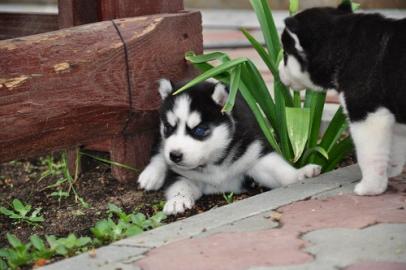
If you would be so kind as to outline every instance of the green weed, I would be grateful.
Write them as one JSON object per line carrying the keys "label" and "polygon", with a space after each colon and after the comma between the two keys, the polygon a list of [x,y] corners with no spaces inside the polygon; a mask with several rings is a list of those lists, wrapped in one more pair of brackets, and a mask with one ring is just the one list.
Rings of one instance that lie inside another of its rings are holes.
{"label": "green weed", "polygon": [[35,208],[32,212],[32,206],[28,204],[25,204],[21,201],[15,198],[12,202],[10,210],[4,207],[0,207],[0,213],[6,216],[11,219],[15,220],[16,223],[25,222],[31,225],[36,225],[39,223],[44,221],[43,215],[39,215],[42,208]]}

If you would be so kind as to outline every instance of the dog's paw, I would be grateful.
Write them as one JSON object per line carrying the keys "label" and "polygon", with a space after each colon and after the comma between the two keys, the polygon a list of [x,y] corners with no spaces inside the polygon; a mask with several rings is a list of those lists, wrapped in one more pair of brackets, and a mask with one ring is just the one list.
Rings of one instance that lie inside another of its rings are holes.
{"label": "dog's paw", "polygon": [[166,215],[174,215],[185,212],[187,209],[191,209],[192,208],[194,204],[194,200],[192,198],[185,196],[184,196],[179,195],[175,197],[168,200],[165,204],[163,211]]}
{"label": "dog's paw", "polygon": [[371,195],[369,196],[382,194],[386,190],[387,186],[387,179],[379,179],[381,180],[373,181],[369,181],[361,180],[361,182],[356,185],[354,191],[357,195]]}
{"label": "dog's paw", "polygon": [[138,180],[139,186],[144,189],[148,191],[152,190],[156,190],[160,189],[163,185],[165,180],[166,175],[165,171],[160,170],[153,166],[147,166],[141,174],[139,175]]}
{"label": "dog's paw", "polygon": [[302,180],[306,178],[314,177],[320,175],[321,171],[321,166],[314,164],[309,164],[299,169],[299,174],[298,176],[299,180]]}

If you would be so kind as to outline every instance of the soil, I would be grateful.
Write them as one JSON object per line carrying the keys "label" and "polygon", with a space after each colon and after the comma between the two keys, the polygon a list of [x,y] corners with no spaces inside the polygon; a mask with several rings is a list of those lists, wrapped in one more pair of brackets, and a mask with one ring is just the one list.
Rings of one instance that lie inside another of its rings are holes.
{"label": "soil", "polygon": [[[56,189],[47,187],[55,183],[61,176],[52,176],[41,179],[41,175],[47,168],[43,163],[43,158],[36,158],[0,164],[0,205],[8,208],[13,199],[17,198],[30,205],[34,208],[42,207],[41,213],[46,220],[36,227],[25,223],[16,224],[0,213],[0,247],[7,245],[6,234],[10,233],[14,234],[23,241],[27,241],[31,234],[66,236],[72,232],[79,236],[85,236],[90,235],[90,228],[99,220],[106,217],[107,204],[112,202],[128,212],[135,210],[150,216],[161,206],[164,197],[162,192],[145,192],[139,189],[135,180],[128,183],[120,183],[112,177],[109,165],[92,160],[84,159],[83,161],[88,169],[80,175],[74,186],[78,193],[90,207],[86,208],[76,201],[73,195],[58,201],[58,198],[51,195]],[[181,215],[166,219],[165,224],[181,219],[227,204],[222,195],[205,196],[199,200],[194,208]],[[266,189],[258,187],[252,187],[248,192],[233,196],[234,202],[262,192]],[[353,157],[349,156],[339,166],[346,166],[353,163]],[[67,186],[61,185],[62,190],[66,190]]]}
{"label": "soil", "polygon": [[[80,175],[74,186],[78,193],[90,207],[86,208],[76,201],[73,194],[67,198],[62,198],[59,202],[57,197],[50,195],[58,189],[54,188],[46,188],[62,177],[52,176],[41,179],[41,174],[48,169],[42,162],[43,158],[36,158],[0,164],[0,205],[9,208],[12,200],[16,198],[35,208],[42,207],[41,213],[46,220],[36,227],[25,223],[15,224],[5,216],[0,214],[0,247],[7,245],[6,234],[10,233],[14,234],[23,241],[27,241],[32,234],[65,236],[74,231],[79,236],[90,235],[90,228],[99,220],[106,217],[107,204],[112,202],[128,212],[135,210],[150,216],[161,207],[164,197],[162,192],[145,192],[139,189],[135,180],[128,183],[120,183],[113,178],[111,174],[110,166],[96,161],[87,161],[90,169]],[[198,202],[196,206],[182,215],[167,218],[164,223],[167,223],[206,211],[212,208],[227,204],[222,195],[203,196]],[[233,196],[233,200],[240,200],[259,193],[265,190],[259,187],[251,189],[245,193]],[[61,185],[62,190],[67,191],[68,185]]]}

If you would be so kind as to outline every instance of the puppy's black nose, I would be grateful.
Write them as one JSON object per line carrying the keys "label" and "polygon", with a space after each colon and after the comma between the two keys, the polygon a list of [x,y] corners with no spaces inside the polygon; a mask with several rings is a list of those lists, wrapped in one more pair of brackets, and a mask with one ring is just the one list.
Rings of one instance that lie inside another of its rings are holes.
{"label": "puppy's black nose", "polygon": [[178,163],[182,160],[183,154],[179,151],[173,151],[169,153],[170,157],[170,158],[173,162]]}

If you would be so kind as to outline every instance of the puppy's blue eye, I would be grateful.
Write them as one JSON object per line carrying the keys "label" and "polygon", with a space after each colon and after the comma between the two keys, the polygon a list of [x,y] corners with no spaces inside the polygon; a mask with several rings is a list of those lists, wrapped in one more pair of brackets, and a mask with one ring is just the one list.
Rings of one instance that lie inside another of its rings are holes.
{"label": "puppy's blue eye", "polygon": [[206,135],[207,129],[208,128],[197,126],[199,127],[194,128],[192,132],[194,133],[192,134],[198,137],[202,137]]}

